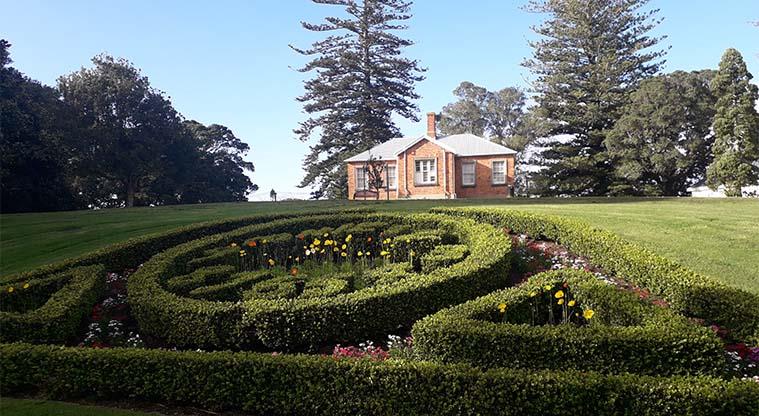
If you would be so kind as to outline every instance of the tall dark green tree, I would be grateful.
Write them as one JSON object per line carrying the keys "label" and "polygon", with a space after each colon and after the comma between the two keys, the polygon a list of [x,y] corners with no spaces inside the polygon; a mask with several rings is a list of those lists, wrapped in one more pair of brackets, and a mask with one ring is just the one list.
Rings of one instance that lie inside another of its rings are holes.
{"label": "tall dark green tree", "polygon": [[622,109],[622,115],[608,134],[605,143],[614,162],[615,172],[619,181],[612,189],[617,193],[644,195],[662,195],[671,196],[684,195],[688,186],[704,177],[707,166],[711,160],[711,149],[714,138],[711,129],[715,100],[709,86],[715,71],[705,70],[690,72],[678,71],[644,80],[636,91],[632,93],[630,102]]}
{"label": "tall dark green tree", "polygon": [[547,149],[541,153],[540,161],[545,168],[538,177],[546,194],[602,195],[607,193],[613,177],[613,167],[604,145],[607,130],[613,127],[630,95],[642,80],[655,74],[659,71],[665,51],[656,48],[660,38],[650,36],[649,32],[659,23],[655,16],[658,10],[643,10],[649,0],[533,0],[526,9],[530,11],[546,14],[548,20],[533,29],[541,38],[530,43],[534,56],[523,63],[535,76],[533,86],[538,106],[538,114],[552,126],[549,133],[553,135],[566,135],[563,140],[553,140],[546,144]]}
{"label": "tall dark green tree", "polygon": [[141,198],[151,183],[162,174],[168,148],[176,140],[181,129],[181,118],[164,95],[151,87],[147,78],[128,61],[100,54],[93,59],[94,68],[83,68],[79,71],[59,78],[58,87],[65,102],[75,110],[80,131],[76,149],[78,157],[78,175],[86,179],[81,182],[88,184],[85,191],[90,198],[104,204],[111,200],[127,207],[133,206],[136,198]]}
{"label": "tall dark green tree", "polygon": [[398,36],[396,32],[407,28],[403,23],[410,18],[411,2],[400,0],[312,0],[319,4],[341,6],[347,17],[327,17],[325,23],[315,24],[303,22],[302,26],[309,31],[329,34],[324,39],[316,42],[308,49],[293,48],[297,53],[314,58],[298,71],[315,74],[313,78],[305,82],[305,93],[298,98],[310,116],[293,131],[304,142],[317,138],[303,164],[306,174],[301,183],[301,187],[316,186],[318,193],[334,199],[347,197],[347,177],[344,159],[401,134],[391,119],[394,114],[418,122],[418,109],[413,101],[419,98],[414,89],[415,83],[424,79],[418,61],[402,57],[402,50],[414,43]]}
{"label": "tall dark green tree", "polygon": [[713,148],[714,158],[707,171],[707,181],[710,187],[716,188],[720,185],[725,185],[727,196],[741,196],[741,187],[756,184],[759,177],[759,115],[755,107],[756,103],[759,98],[759,88],[749,81],[754,77],[748,70],[741,54],[735,49],[730,48],[723,54],[718,71],[711,84],[712,90],[717,98],[716,111],[713,126],[716,137]]}
{"label": "tall dark green tree", "polygon": [[69,142],[72,125],[64,104],[60,101],[57,91],[30,79],[11,66],[10,43],[0,39],[0,189],[0,212],[50,211],[79,208],[82,204],[71,185],[69,160],[72,155]]}

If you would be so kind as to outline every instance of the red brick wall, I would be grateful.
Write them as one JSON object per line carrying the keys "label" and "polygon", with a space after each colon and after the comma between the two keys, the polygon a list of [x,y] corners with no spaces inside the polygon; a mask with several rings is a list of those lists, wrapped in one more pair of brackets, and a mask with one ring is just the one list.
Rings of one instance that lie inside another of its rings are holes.
{"label": "red brick wall", "polygon": [[[514,155],[505,155],[501,156],[487,156],[457,157],[455,165],[456,183],[456,198],[496,198],[509,196],[509,187],[514,185],[515,178],[514,168],[515,160]],[[491,174],[491,162],[495,160],[505,160],[507,164],[507,176],[505,185],[493,185]],[[462,181],[462,162],[470,162],[475,161],[475,184],[472,188],[461,185]]]}
{"label": "red brick wall", "polygon": [[[397,162],[389,162],[390,165],[397,164],[397,173],[398,189],[389,191],[389,199],[434,197],[443,198],[450,196],[455,193],[457,198],[504,198],[510,196],[510,187],[514,185],[515,177],[515,155],[489,156],[456,157],[439,146],[427,140],[423,140],[401,154]],[[414,180],[415,159],[429,159],[433,157],[436,161],[437,173],[437,185],[415,185]],[[505,185],[492,185],[491,164],[493,160],[505,160],[507,164],[507,181]],[[465,161],[475,161],[475,185],[471,187],[465,187],[461,185],[461,164]],[[348,198],[353,199],[356,192],[355,168],[364,166],[364,162],[353,162],[348,164],[348,185],[349,191]],[[387,194],[383,189],[380,193],[380,199],[387,199]],[[361,195],[357,199],[365,199]],[[445,165],[445,176],[443,173]]]}
{"label": "red brick wall", "polygon": [[[443,166],[444,149],[428,140],[422,140],[400,155],[399,184],[399,189],[401,198],[408,197],[412,198],[417,197],[421,198],[426,197],[445,197]],[[433,185],[415,185],[414,180],[416,159],[436,159],[436,175],[437,183]],[[405,170],[405,178],[403,173]]]}
{"label": "red brick wall", "polygon": [[[363,162],[352,162],[348,164],[348,199],[357,199],[361,200],[365,198],[362,196],[355,197],[356,193],[356,180],[355,167],[364,167],[365,163]],[[384,186],[380,191],[379,197],[381,200],[388,199],[397,199],[398,191],[392,188],[387,192]],[[402,180],[402,173],[399,168],[395,171],[398,176],[397,180],[399,185]],[[395,166],[396,162],[387,162],[388,165]],[[371,199],[375,197],[367,195],[366,199]]]}

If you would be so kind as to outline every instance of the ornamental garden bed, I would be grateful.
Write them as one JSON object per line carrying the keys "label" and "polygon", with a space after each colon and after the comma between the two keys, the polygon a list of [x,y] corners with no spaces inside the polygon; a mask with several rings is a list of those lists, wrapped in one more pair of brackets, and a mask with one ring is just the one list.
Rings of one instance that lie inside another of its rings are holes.
{"label": "ornamental garden bed", "polygon": [[[237,409],[264,414],[493,414],[564,414],[567,409],[584,414],[752,414],[759,405],[759,384],[750,380],[758,351],[748,346],[755,340],[757,322],[737,320],[731,313],[754,316],[754,296],[718,284],[601,231],[561,219],[506,211],[464,209],[414,215],[375,214],[364,211],[318,212],[303,216],[263,216],[201,224],[126,242],[86,256],[26,274],[4,278],[0,319],[0,386],[3,394],[137,401],[199,407],[211,410]],[[724,292],[737,303],[687,304],[717,299]],[[636,259],[650,264],[632,265]]]}

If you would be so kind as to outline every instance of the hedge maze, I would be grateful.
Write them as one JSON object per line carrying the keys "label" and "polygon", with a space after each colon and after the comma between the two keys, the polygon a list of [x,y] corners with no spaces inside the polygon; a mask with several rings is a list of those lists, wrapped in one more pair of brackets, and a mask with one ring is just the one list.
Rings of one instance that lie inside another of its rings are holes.
{"label": "hedge maze", "polygon": [[[71,398],[120,399],[198,406],[210,410],[234,409],[263,414],[518,414],[522,415],[581,414],[754,414],[759,406],[759,384],[727,372],[724,343],[707,325],[713,323],[729,328],[731,336],[748,343],[759,341],[759,299],[754,295],[721,285],[608,233],[562,218],[495,209],[438,209],[426,214],[381,214],[360,210],[258,216],[204,223],[127,241],[71,260],[0,280],[0,387],[2,394]],[[664,308],[582,270],[541,271],[515,287],[510,231],[561,244],[631,284],[649,290],[666,301]],[[130,323],[150,342],[142,348],[92,348],[77,346],[94,306],[106,296],[106,272],[118,273],[133,268],[125,283]],[[387,359],[343,358],[324,353],[334,347],[382,339],[401,330],[414,336],[411,352]]]}

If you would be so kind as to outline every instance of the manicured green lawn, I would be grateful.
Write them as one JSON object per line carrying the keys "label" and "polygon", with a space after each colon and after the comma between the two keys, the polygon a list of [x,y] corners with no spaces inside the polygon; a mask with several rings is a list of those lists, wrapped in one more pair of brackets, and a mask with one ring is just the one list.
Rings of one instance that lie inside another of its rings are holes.
{"label": "manicured green lawn", "polygon": [[0,415],[7,416],[149,416],[151,415],[156,416],[159,414],[107,408],[96,406],[86,406],[62,402],[7,398],[0,398]]}
{"label": "manicured green lawn", "polygon": [[47,263],[84,253],[93,249],[146,233],[152,233],[195,222],[269,212],[301,212],[345,206],[367,205],[382,210],[422,211],[434,206],[475,205],[491,205],[578,218],[616,233],[696,270],[731,285],[759,293],[759,201],[746,199],[701,199],[590,198],[586,199],[515,199],[504,201],[469,200],[439,201],[413,201],[353,203],[332,201],[264,203],[238,203],[51,213],[0,215],[0,274],[6,274],[26,270]]}

